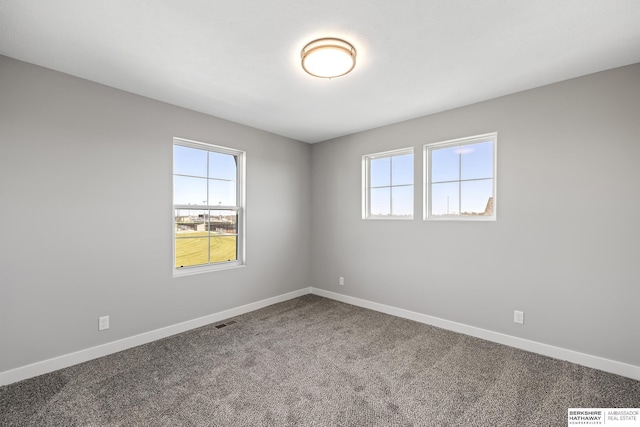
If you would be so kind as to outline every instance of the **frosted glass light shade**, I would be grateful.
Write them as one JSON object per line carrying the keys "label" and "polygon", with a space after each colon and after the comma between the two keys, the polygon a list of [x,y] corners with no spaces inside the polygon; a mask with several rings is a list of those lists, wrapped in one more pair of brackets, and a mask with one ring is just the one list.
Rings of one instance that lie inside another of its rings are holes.
{"label": "frosted glass light shade", "polygon": [[301,55],[303,69],[309,74],[316,77],[325,78],[333,78],[342,76],[350,72],[355,67],[356,59],[356,52],[354,47],[349,43],[343,40],[335,38],[321,38],[308,43],[302,50]]}

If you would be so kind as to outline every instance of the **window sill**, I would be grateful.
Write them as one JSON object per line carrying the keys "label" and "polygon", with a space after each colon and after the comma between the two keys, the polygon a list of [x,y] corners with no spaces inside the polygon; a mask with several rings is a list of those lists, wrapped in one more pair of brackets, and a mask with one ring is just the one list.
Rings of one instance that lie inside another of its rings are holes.
{"label": "window sill", "polygon": [[496,222],[496,216],[483,216],[479,215],[477,216],[442,216],[432,217],[434,216],[424,218],[425,221],[435,221],[433,222],[442,221],[456,221],[479,222],[484,222],[491,221]]}
{"label": "window sill", "polygon": [[413,217],[401,216],[372,216],[370,217],[366,217],[362,219],[367,220],[381,220],[385,221],[396,220],[405,221],[414,219]]}
{"label": "window sill", "polygon": [[187,267],[173,270],[173,276],[174,278],[193,275],[232,269],[245,267],[245,264],[237,261],[236,262],[232,262],[221,264],[202,266]]}

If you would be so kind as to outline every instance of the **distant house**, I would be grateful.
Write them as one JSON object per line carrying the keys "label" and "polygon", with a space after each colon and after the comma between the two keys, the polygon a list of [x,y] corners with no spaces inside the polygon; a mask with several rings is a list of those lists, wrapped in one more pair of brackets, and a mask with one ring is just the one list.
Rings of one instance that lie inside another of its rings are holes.
{"label": "distant house", "polygon": [[490,216],[493,215],[493,197],[489,197],[483,214],[486,215]]}

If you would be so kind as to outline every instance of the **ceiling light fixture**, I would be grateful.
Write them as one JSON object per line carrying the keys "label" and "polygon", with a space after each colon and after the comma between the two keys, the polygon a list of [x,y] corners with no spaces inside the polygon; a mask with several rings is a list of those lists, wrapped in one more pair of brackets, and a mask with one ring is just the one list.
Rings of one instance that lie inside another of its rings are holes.
{"label": "ceiling light fixture", "polygon": [[303,69],[310,75],[321,78],[333,78],[342,76],[347,74],[355,68],[356,58],[356,50],[351,44],[341,39],[333,38],[320,38],[309,43],[302,49],[301,56],[301,64]]}

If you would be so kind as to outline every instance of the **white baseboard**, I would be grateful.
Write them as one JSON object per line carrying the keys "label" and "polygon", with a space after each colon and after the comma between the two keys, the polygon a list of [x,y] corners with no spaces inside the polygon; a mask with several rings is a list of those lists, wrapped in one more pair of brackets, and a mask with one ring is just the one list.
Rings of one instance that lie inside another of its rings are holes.
{"label": "white baseboard", "polygon": [[209,315],[122,339],[57,357],[38,362],[6,371],[0,373],[0,386],[9,384],[71,366],[154,341],[233,317],[311,293],[311,287],[302,289]]}
{"label": "white baseboard", "polygon": [[640,367],[541,343],[467,325],[391,306],[312,287],[302,289],[216,313],[97,346],[5,371],[0,373],[0,386],[9,384],[118,352],[233,317],[308,294],[313,294],[357,306],[423,323],[543,355],[635,379],[640,381]]}
{"label": "white baseboard", "polygon": [[311,293],[320,296],[357,306],[430,325],[479,338],[550,357],[634,379],[640,381],[640,366],[632,365],[566,349],[504,334],[423,314],[403,309],[312,287]]}

